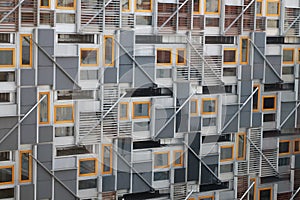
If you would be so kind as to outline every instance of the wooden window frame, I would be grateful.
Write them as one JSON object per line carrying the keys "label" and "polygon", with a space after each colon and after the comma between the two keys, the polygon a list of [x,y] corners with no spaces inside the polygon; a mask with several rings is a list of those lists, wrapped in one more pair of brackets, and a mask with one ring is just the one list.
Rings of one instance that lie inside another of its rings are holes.
{"label": "wooden window frame", "polygon": [[[236,146],[237,147],[236,154],[236,159],[239,160],[245,160],[246,156],[246,150],[247,142],[246,133],[244,132],[240,132],[242,133],[237,133]],[[242,135],[244,136],[244,141],[243,152],[244,152],[242,157],[239,157],[239,148],[240,150],[239,145],[239,136]]]}
{"label": "wooden window frame", "polygon": [[300,48],[298,48],[298,56],[297,54],[298,58],[297,63],[300,64]]}
{"label": "wooden window frame", "polygon": [[220,0],[216,0],[218,1],[218,12],[210,12],[206,11],[207,8],[206,3],[207,5],[207,0],[204,0],[204,13],[207,14],[215,14],[219,15],[220,13],[220,6],[221,8],[220,4],[221,6]]}
{"label": "wooden window frame", "polygon": [[52,1],[48,0],[48,6],[41,6],[41,0],[40,1],[40,8],[45,9],[50,9],[51,7],[51,2]]}
{"label": "wooden window frame", "polygon": [[[99,48],[80,48],[80,66],[85,67],[92,67],[99,66]],[[96,51],[96,63],[94,64],[83,64],[81,61],[82,50],[83,51]]]}
{"label": "wooden window frame", "polygon": [[[280,0],[266,0],[266,7],[265,5],[266,9],[266,16],[275,17],[281,16],[280,15]],[[278,14],[269,14],[268,11],[268,3],[274,3],[275,1],[278,5],[278,9],[277,10]]]}
{"label": "wooden window frame", "polygon": [[[113,164],[113,151],[112,147],[113,148],[112,144],[102,144],[102,160],[101,169],[101,173],[104,175],[108,175],[112,174]],[[103,165],[105,164],[104,159],[104,151],[105,147],[109,147],[110,153],[110,160],[109,164],[110,166],[110,170],[108,171],[104,171],[105,166]]]}
{"label": "wooden window frame", "polygon": [[153,8],[153,0],[150,0],[150,10],[141,10],[137,9],[137,0],[134,0],[134,6],[135,12],[141,12],[148,13],[152,12]]}
{"label": "wooden window frame", "polygon": [[[184,48],[177,48],[176,51],[176,65],[181,66],[187,65],[186,64],[186,49]],[[178,52],[180,51],[184,51],[184,58],[183,56],[184,61],[185,62],[181,63],[178,62],[179,58],[178,59],[179,53]],[[172,59],[172,54],[171,57]]]}
{"label": "wooden window frame", "polygon": [[[166,151],[162,152],[154,152],[154,163],[153,161],[154,165],[155,170],[156,169],[165,168],[169,168],[170,166],[170,152],[169,151]],[[168,161],[167,165],[159,166],[155,166],[155,156],[159,154],[167,154],[168,156]]]}
{"label": "wooden window frame", "polygon": [[192,112],[192,110],[190,107],[190,115],[193,116],[197,116],[199,112],[198,113],[198,109],[199,111],[198,102],[199,104],[198,99],[191,99],[191,106],[193,101],[194,103],[195,101],[196,108],[196,112]]}
{"label": "wooden window frame", "polygon": [[[131,0],[128,0],[128,9],[123,9],[123,7],[121,4],[122,8],[122,12],[130,12],[131,10]],[[120,0],[121,2],[122,4],[122,0]]]}
{"label": "wooden window frame", "polygon": [[0,65],[0,68],[14,68],[16,65],[16,61],[15,56],[16,56],[15,52],[15,48],[0,48],[0,51],[12,51],[12,56],[13,54],[12,60],[12,64],[10,65]]}
{"label": "wooden window frame", "polygon": [[[217,98],[202,98],[201,109],[201,114],[204,115],[212,115],[217,114],[218,104],[217,106],[218,102]],[[204,112],[204,101],[215,101],[215,111],[213,112]]]}
{"label": "wooden window frame", "polygon": [[[104,66],[106,66],[113,67],[114,65],[115,60],[114,59],[114,36],[112,35],[104,35],[104,39],[103,44],[104,42],[103,49],[104,47],[103,52],[103,62]],[[112,57],[112,62],[110,63],[106,63],[106,42],[107,38],[111,38],[112,40],[112,53],[111,51]]]}
{"label": "wooden window frame", "polygon": [[270,186],[269,188],[259,188],[258,195],[258,200],[260,200],[260,192],[266,190],[270,190],[270,196],[271,194],[270,198],[271,196],[270,200],[274,199],[273,198],[273,193],[272,195],[273,190]]}
{"label": "wooden window frame", "polygon": [[77,4],[76,0],[73,0],[74,4],[73,2],[73,7],[66,7],[58,6],[58,0],[56,0],[56,9],[70,10],[75,10],[76,8],[76,2]]}
{"label": "wooden window frame", "polygon": [[[122,120],[128,120],[129,118],[129,102],[120,102],[119,108],[120,110],[120,114],[119,119]],[[126,117],[121,117],[121,105],[126,105],[126,109],[127,107],[126,112]]]}
{"label": "wooden window frame", "polygon": [[197,200],[203,200],[204,199],[211,198],[211,200],[214,200],[214,196],[201,196],[197,198],[199,199]]}
{"label": "wooden window frame", "polygon": [[[300,152],[300,137],[299,139],[295,139],[293,142],[293,150],[294,154],[299,154]],[[296,142],[299,142],[299,147],[298,145],[299,150],[297,151],[295,150],[296,144]]]}
{"label": "wooden window frame", "polygon": [[[74,123],[74,105],[72,104],[64,104],[62,105],[55,105],[54,108],[54,123],[57,124],[72,123]],[[72,120],[67,120],[57,121],[56,116],[57,112],[57,108],[61,108],[62,107],[71,107],[72,109]]]}
{"label": "wooden window frame", "polygon": [[15,176],[14,172],[15,174],[14,169],[14,165],[7,165],[9,166],[5,165],[7,166],[0,166],[0,169],[9,168],[13,169],[12,170],[12,181],[8,182],[0,182],[0,186],[5,185],[14,184],[14,176]]}
{"label": "wooden window frame", "polygon": [[233,65],[237,64],[238,56],[238,52],[237,48],[224,48],[223,51],[223,55],[225,58],[225,51],[233,51],[234,49],[235,53],[235,61],[231,62],[225,62],[223,57],[223,64],[226,65]]}
{"label": "wooden window frame", "polygon": [[[20,183],[24,183],[31,182],[32,180],[32,157],[29,155],[32,154],[32,150],[22,150],[21,152],[20,150],[19,159],[20,164],[19,167],[19,181]],[[28,159],[29,163],[29,167],[28,171],[29,169],[28,175],[29,173],[29,179],[27,180],[22,180],[22,156],[24,153],[28,153],[29,154]]]}
{"label": "wooden window frame", "polygon": [[[32,34],[20,34],[20,67],[23,68],[30,68],[32,67],[33,53],[32,51],[33,47],[32,38]],[[23,50],[22,43],[24,37],[28,37],[28,35],[30,39],[29,43],[30,53],[29,58],[30,56],[29,61],[30,59],[29,64],[24,65],[23,63],[22,65],[22,54]]]}
{"label": "wooden window frame", "polygon": [[201,0],[197,0],[199,5],[198,9],[199,11],[195,12],[197,11],[194,11],[195,4],[194,6],[194,0],[193,3],[193,14],[195,15],[199,15],[201,11]]}
{"label": "wooden window frame", "polygon": [[[97,158],[81,158],[83,159],[79,159],[78,164],[78,176],[81,177],[92,176],[96,176],[98,173],[98,162]],[[85,174],[81,174],[80,171],[80,163],[86,161],[90,161],[93,160],[95,161],[95,166],[94,164],[95,170],[95,172]]]}
{"label": "wooden window frame", "polygon": [[[294,64],[295,62],[295,49],[293,48],[283,48],[283,52],[286,50],[287,51],[292,51],[292,61],[284,61],[282,56],[282,60],[283,64]],[[283,53],[282,54],[283,57]]]}
{"label": "wooden window frame", "polygon": [[[256,2],[260,2],[261,4],[260,10],[260,14],[257,14],[256,12],[256,16],[260,16],[258,17],[262,16],[263,7],[262,3],[264,2],[261,0],[256,0]],[[258,9],[257,6],[256,9]]]}
{"label": "wooden window frame", "polygon": [[280,143],[288,143],[289,146],[288,151],[289,152],[285,152],[281,153],[279,151],[280,151],[280,147],[279,150],[278,153],[279,152],[279,156],[288,155],[291,153],[291,141],[289,140],[280,140],[279,143],[279,147],[280,145]]}
{"label": "wooden window frame", "polygon": [[50,115],[51,117],[50,112],[50,92],[39,92],[39,100],[40,100],[42,95],[47,95],[47,98],[46,98],[48,102],[48,106],[47,111],[48,112],[47,115],[48,121],[46,122],[40,122],[40,105],[39,103],[38,110],[38,114],[39,124],[49,124],[50,122]]}
{"label": "wooden window frame", "polygon": [[[262,110],[265,111],[276,111],[277,107],[276,103],[277,99],[276,95],[264,95],[266,96],[262,96]],[[274,108],[264,108],[264,99],[267,98],[274,98]]]}
{"label": "wooden window frame", "polygon": [[257,92],[258,94],[257,105],[257,109],[253,109],[253,101],[252,104],[252,111],[255,112],[259,112],[260,108],[260,96],[261,98],[260,94],[261,96],[260,91],[260,85],[258,84],[254,84],[252,88],[254,89],[251,91],[254,91],[256,87],[258,88]]}
{"label": "wooden window frame", "polygon": [[[249,62],[249,43],[250,45],[249,38],[247,37],[241,37],[240,40],[240,64],[245,65],[247,65]],[[246,56],[246,61],[244,62],[242,61],[243,57],[242,51],[243,52],[242,44],[243,40],[247,40]]]}
{"label": "wooden window frame", "polygon": [[[132,118],[135,119],[141,119],[150,118],[150,112],[151,106],[150,101],[141,101],[143,102],[137,101],[139,102],[133,102],[132,113]],[[136,105],[138,104],[147,104],[148,106],[148,115],[146,116],[135,116],[135,105]]]}
{"label": "wooden window frame", "polygon": [[[234,159],[234,145],[233,144],[231,145],[226,145],[220,146],[220,162],[224,162],[233,161]],[[221,153],[222,149],[224,149],[225,148],[231,148],[232,149],[232,153],[231,158],[225,159],[221,159]]]}
{"label": "wooden window frame", "polygon": [[[159,66],[171,66],[172,64],[172,48],[157,48],[156,51],[156,65]],[[157,56],[158,58],[157,52],[160,50],[165,51],[169,51],[170,53],[170,62],[168,63],[157,63]],[[177,55],[176,56],[177,58]],[[177,63],[177,60],[176,61]]]}
{"label": "wooden window frame", "polygon": [[[183,162],[183,157],[184,153],[183,155],[183,150],[174,150],[173,153],[173,166],[176,167],[182,167],[184,163]],[[180,163],[178,164],[176,164],[176,153],[180,153]]]}

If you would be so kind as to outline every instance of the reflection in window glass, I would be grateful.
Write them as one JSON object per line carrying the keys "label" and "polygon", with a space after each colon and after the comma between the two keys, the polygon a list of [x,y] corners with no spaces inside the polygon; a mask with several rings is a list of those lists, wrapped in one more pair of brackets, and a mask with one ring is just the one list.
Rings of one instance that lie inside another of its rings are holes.
{"label": "reflection in window glass", "polygon": [[80,176],[84,176],[95,175],[96,173],[96,161],[97,163],[96,159],[85,159],[87,160],[82,159],[81,161],[80,159],[80,164],[79,168],[80,170],[79,172]]}
{"label": "reflection in window glass", "polygon": [[169,153],[167,152],[165,153],[155,153],[154,156],[154,167],[157,168],[162,168],[169,167]]}
{"label": "reflection in window glass", "polygon": [[87,180],[80,180],[79,183],[79,189],[86,189],[97,188],[97,179],[89,179]]}
{"label": "reflection in window glass", "polygon": [[150,104],[149,102],[139,103],[135,102],[133,103],[134,109],[134,118],[149,118],[150,116]]}
{"label": "reflection in window glass", "polygon": [[12,67],[14,64],[14,49],[0,49],[0,67]]}

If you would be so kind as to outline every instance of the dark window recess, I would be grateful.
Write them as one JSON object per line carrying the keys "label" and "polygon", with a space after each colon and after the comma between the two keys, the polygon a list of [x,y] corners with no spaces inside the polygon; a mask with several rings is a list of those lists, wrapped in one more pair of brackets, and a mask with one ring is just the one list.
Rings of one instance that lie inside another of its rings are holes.
{"label": "dark window recess", "polygon": [[0,192],[0,199],[13,198],[14,198],[14,188],[10,188],[8,189],[1,189]]}
{"label": "dark window recess", "polygon": [[206,19],[205,23],[206,27],[219,27],[219,18],[206,18]]}
{"label": "dark window recess", "polygon": [[160,141],[140,141],[138,142],[133,142],[133,149],[139,149],[152,148],[161,147],[162,145],[161,146]]}
{"label": "dark window recess", "polygon": [[205,43],[208,44],[234,44],[234,36],[205,36]]}
{"label": "dark window recess", "polygon": [[274,137],[280,136],[280,131],[276,130],[271,130],[269,131],[263,131],[263,138]]}
{"label": "dark window recess", "polygon": [[8,33],[1,33],[0,36],[0,43],[10,43],[10,34]]}
{"label": "dark window recess", "polygon": [[268,44],[284,44],[284,37],[267,37],[266,42]]}
{"label": "dark window recess", "polygon": [[288,67],[282,67],[282,75],[294,75],[294,66],[290,66]]}
{"label": "dark window recess", "polygon": [[137,44],[158,44],[162,43],[162,36],[150,35],[136,35],[135,40]]}
{"label": "dark window recess", "polygon": [[83,34],[85,35],[77,34],[58,34],[58,43],[94,43],[94,35],[92,34]]}
{"label": "dark window recess", "polygon": [[279,145],[279,153],[288,153],[290,150],[290,142],[280,142]]}
{"label": "dark window recess", "polygon": [[58,91],[57,94],[57,99],[60,100],[64,100],[81,99],[93,99],[94,97],[94,91],[92,90],[74,90],[72,91]]}
{"label": "dark window recess", "polygon": [[138,97],[155,96],[171,96],[173,95],[172,91],[168,88],[160,88],[150,87],[148,88],[139,88],[131,90],[127,90],[126,98],[127,97]]}
{"label": "dark window recess", "polygon": [[55,127],[55,137],[63,137],[70,136],[74,136],[74,127]]}
{"label": "dark window recess", "polygon": [[152,25],[152,16],[136,16],[136,25]]}
{"label": "dark window recess", "polygon": [[274,122],[276,118],[276,114],[264,114],[263,119],[264,122]]}
{"label": "dark window recess", "polygon": [[279,177],[273,176],[269,176],[271,177],[261,177],[261,184],[271,183],[279,181]]}
{"label": "dark window recess", "polygon": [[223,93],[227,92],[224,90],[226,90],[224,86],[203,86],[203,94],[212,94]]}
{"label": "dark window recess", "polygon": [[237,93],[236,90],[236,86],[230,85],[225,85],[225,93],[229,93],[236,94]]}
{"label": "dark window recess", "polygon": [[0,102],[10,102],[10,93],[0,93]]}
{"label": "dark window recess", "polygon": [[202,143],[209,143],[222,142],[226,142],[231,141],[231,134],[224,134],[222,135],[205,136],[202,136]]}
{"label": "dark window recess", "polygon": [[15,72],[0,72],[0,82],[14,82],[15,80]]}
{"label": "dark window recess", "polygon": [[294,90],[294,83],[286,83],[282,84],[277,83],[273,84],[265,84],[264,87],[264,92],[272,91],[285,90]]}
{"label": "dark window recess", "polygon": [[206,185],[200,185],[200,192],[203,192],[217,190],[228,189],[229,187],[229,182],[221,182],[223,183],[218,183]]}
{"label": "dark window recess", "polygon": [[223,68],[223,76],[236,76],[236,68]]}
{"label": "dark window recess", "polygon": [[284,158],[279,158],[278,165],[279,166],[286,166],[290,165],[290,157],[286,157]]}
{"label": "dark window recess", "polygon": [[164,197],[169,197],[169,194],[165,193],[166,194],[160,194],[159,191],[154,191],[152,192],[135,193],[127,194],[125,194],[122,199],[125,200],[137,200],[154,199]]}
{"label": "dark window recess", "polygon": [[167,180],[169,179],[169,171],[166,171],[162,172],[154,172],[154,181]]}
{"label": "dark window recess", "polygon": [[75,147],[77,146],[71,147],[57,148],[56,153],[57,156],[67,156],[71,155],[86,154],[92,153],[91,147],[92,147],[91,145],[87,145],[85,146],[81,146]]}
{"label": "dark window recess", "polygon": [[87,180],[80,180],[79,183],[79,189],[86,189],[97,188],[97,179],[89,179]]}
{"label": "dark window recess", "polygon": [[4,152],[0,152],[0,161],[9,161],[10,159],[10,152],[8,151]]}

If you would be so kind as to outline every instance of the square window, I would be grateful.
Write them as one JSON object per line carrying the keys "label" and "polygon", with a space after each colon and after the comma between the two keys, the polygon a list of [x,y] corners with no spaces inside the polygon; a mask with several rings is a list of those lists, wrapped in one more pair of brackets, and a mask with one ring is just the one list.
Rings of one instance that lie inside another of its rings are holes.
{"label": "square window", "polygon": [[228,146],[221,146],[220,159],[221,162],[230,161],[234,160],[233,159],[233,152],[234,146],[232,145]]}
{"label": "square window", "polygon": [[220,165],[220,173],[229,173],[233,172],[233,164],[227,164],[223,165]]}
{"label": "square window", "polygon": [[280,12],[280,4],[279,0],[267,0],[267,16],[279,16]]}
{"label": "square window", "polygon": [[21,67],[31,67],[32,65],[32,35],[30,34],[23,34],[21,35],[20,36],[20,45],[21,43],[20,50],[20,63]]}
{"label": "square window", "polygon": [[219,14],[220,10],[220,4],[219,0],[205,0],[205,14]]}
{"label": "square window", "polygon": [[283,51],[283,64],[294,64],[294,49],[292,48],[284,48]]}
{"label": "square window", "polygon": [[154,181],[167,180],[169,180],[170,175],[168,174],[170,174],[169,171],[165,171],[163,172],[154,172]]}
{"label": "square window", "polygon": [[290,153],[290,141],[286,140],[282,140],[284,141],[280,141],[279,144],[279,155],[286,155]]}
{"label": "square window", "polygon": [[169,152],[157,152],[155,153],[154,154],[154,168],[169,168]]}
{"label": "square window", "polygon": [[203,115],[210,114],[216,114],[217,112],[217,99],[215,98],[205,98],[203,99],[202,100],[202,113]]}
{"label": "square window", "polygon": [[50,4],[49,0],[40,0],[40,8],[50,8]]}
{"label": "square window", "polygon": [[11,166],[0,166],[0,185],[11,184],[15,183],[14,182],[14,167],[13,165]]}
{"label": "square window", "polygon": [[276,96],[263,96],[263,111],[272,111],[276,110]]}
{"label": "square window", "polygon": [[237,49],[235,48],[224,48],[223,63],[226,64],[236,64],[237,62]]}
{"label": "square window", "polygon": [[259,191],[259,200],[272,200],[272,188],[260,188]]}
{"label": "square window", "polygon": [[13,48],[0,48],[0,67],[15,67],[15,49]]}
{"label": "square window", "polygon": [[122,102],[122,104],[121,102],[119,108],[120,120],[128,120],[129,117],[128,112],[128,105],[130,105],[126,102]]}
{"label": "square window", "polygon": [[93,176],[97,174],[97,165],[98,167],[97,159],[95,158],[83,158],[85,159],[80,159],[79,162],[79,176]]}
{"label": "square window", "polygon": [[174,153],[174,157],[173,166],[176,167],[182,167],[183,165],[183,151],[181,150],[176,150],[172,153]]}
{"label": "square window", "polygon": [[150,102],[133,102],[133,117],[134,119],[145,118],[149,118],[150,116]]}
{"label": "square window", "polygon": [[74,123],[74,120],[73,105],[55,105],[54,112],[54,122],[57,123]]}
{"label": "square window", "polygon": [[81,48],[80,51],[80,65],[83,66],[98,66],[99,62],[99,49],[83,48]]}
{"label": "square window", "polygon": [[170,49],[157,49],[157,65],[171,65],[172,63],[172,56],[171,54],[172,50]]}

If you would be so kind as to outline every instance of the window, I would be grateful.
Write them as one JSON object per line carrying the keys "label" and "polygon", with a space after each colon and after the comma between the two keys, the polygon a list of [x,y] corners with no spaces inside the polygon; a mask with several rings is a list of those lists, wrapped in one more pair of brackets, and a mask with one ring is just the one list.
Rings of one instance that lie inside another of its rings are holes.
{"label": "window", "polygon": [[114,40],[113,36],[104,36],[104,65],[107,66],[114,66]]}
{"label": "window", "polygon": [[254,184],[252,188],[250,189],[249,194],[249,200],[255,200],[256,198],[256,179],[255,178],[251,178],[250,181],[250,186],[254,181]]}
{"label": "window", "polygon": [[234,67],[235,68],[230,67],[232,68],[225,68],[224,66],[223,71],[223,76],[236,76],[236,68]]}
{"label": "window", "polygon": [[275,122],[276,118],[276,114],[274,113],[266,113],[268,114],[263,114],[263,122]]}
{"label": "window", "polygon": [[216,126],[216,122],[217,122],[215,117],[211,118],[203,118],[202,126],[204,127],[211,126]]}
{"label": "window", "polygon": [[280,157],[281,155],[285,155],[290,154],[290,141],[288,140],[281,140],[279,143],[279,153]]}
{"label": "window", "polygon": [[237,148],[237,160],[244,160],[246,155],[246,133],[238,133],[237,136],[237,142],[236,140]]}
{"label": "window", "polygon": [[3,151],[5,152],[0,152],[0,161],[7,161],[11,160],[11,155],[10,151]]}
{"label": "window", "polygon": [[96,179],[92,179],[82,180],[79,181],[79,187],[80,191],[82,189],[86,189],[97,188],[97,177]]}
{"label": "window", "polygon": [[190,106],[191,104],[190,113],[192,115],[197,115],[198,113],[198,100],[197,99],[192,99],[191,102]]}
{"label": "window", "polygon": [[39,107],[39,123],[42,124],[49,124],[50,120],[50,93],[48,92],[40,92],[39,95],[39,99],[40,99],[45,96],[47,96],[40,102]]}
{"label": "window", "polygon": [[93,146],[91,145],[86,145],[82,146],[75,146],[69,147],[57,148],[56,151],[56,156],[68,156],[72,155],[87,154],[93,153]]}
{"label": "window", "polygon": [[283,48],[283,64],[294,64],[294,48]]}
{"label": "window", "polygon": [[206,14],[219,14],[220,10],[220,4],[219,0],[205,0],[204,4],[205,3],[204,7],[205,13]]}
{"label": "window", "polygon": [[40,8],[50,8],[50,1],[48,0],[40,0]]}
{"label": "window", "polygon": [[74,24],[75,22],[75,14],[69,13],[57,13],[56,16],[56,23],[61,23]]}
{"label": "window", "polygon": [[253,93],[257,87],[258,89],[255,93],[252,98],[252,101],[253,105],[252,106],[253,112],[257,112],[259,111],[260,95],[260,86],[258,85],[254,85],[253,88]]}
{"label": "window", "polygon": [[152,12],[152,0],[135,0],[135,11],[138,12]]}
{"label": "window", "polygon": [[200,14],[200,0],[194,0],[194,2],[193,0],[194,4],[193,7],[194,5],[193,10],[193,14]]}
{"label": "window", "polygon": [[184,49],[177,49],[176,60],[176,64],[179,65],[186,65],[186,50]]}
{"label": "window", "polygon": [[127,102],[123,102],[121,103],[120,104],[119,110],[120,116],[120,120],[128,120],[129,116],[128,111],[128,107],[129,103]]}
{"label": "window", "polygon": [[257,0],[256,3],[256,16],[262,16],[262,0]]}
{"label": "window", "polygon": [[10,93],[0,93],[0,103],[10,102]]}
{"label": "window", "polygon": [[54,122],[57,123],[73,123],[74,121],[73,105],[67,104],[69,105],[55,105],[54,112]]}
{"label": "window", "polygon": [[13,48],[0,48],[0,67],[15,67],[15,49]]}
{"label": "window", "polygon": [[136,25],[152,25],[152,16],[136,16]]}
{"label": "window", "polygon": [[279,158],[278,161],[278,166],[286,166],[290,165],[290,157],[282,157],[284,158]]}
{"label": "window", "polygon": [[223,63],[226,64],[236,64],[237,62],[237,49],[235,48],[224,48]]}
{"label": "window", "polygon": [[229,173],[233,172],[233,164],[227,164],[223,165],[220,165],[220,173]]}
{"label": "window", "polygon": [[263,96],[263,111],[272,111],[276,110],[276,96]]}
{"label": "window", "polygon": [[162,172],[154,172],[154,181],[167,180],[169,180],[169,175],[170,177],[169,173],[170,175],[169,171],[166,171]]}
{"label": "window", "polygon": [[98,78],[98,71],[96,70],[80,70],[80,80],[97,80]]}
{"label": "window", "polygon": [[99,64],[99,49],[91,48],[81,48],[80,51],[80,65],[83,66],[98,66]]}
{"label": "window", "polygon": [[150,118],[150,102],[133,102],[133,117],[134,119],[145,118]]}
{"label": "window", "polygon": [[284,66],[286,67],[282,67],[282,75],[293,75],[294,73],[294,66]]}
{"label": "window", "polygon": [[[0,72],[0,82],[14,82],[15,80],[15,72]],[[0,53],[1,55],[1,50]]]}
{"label": "window", "polygon": [[81,99],[94,99],[94,90],[58,90],[57,93],[57,100],[64,100]]}
{"label": "window", "polygon": [[150,123],[149,121],[146,121],[142,122],[134,122],[133,126],[133,130],[134,132],[145,131],[149,131],[150,129]]}
{"label": "window", "polygon": [[11,34],[9,33],[0,33],[0,43],[13,43],[13,41],[11,39]]}
{"label": "window", "polygon": [[110,144],[104,144],[106,145],[102,145],[102,174],[112,174],[112,145]]}
{"label": "window", "polygon": [[214,196],[202,196],[197,199],[199,200],[214,200]]}
{"label": "window", "polygon": [[94,38],[95,38],[93,34],[83,34],[85,35],[79,34],[58,34],[58,43],[86,43],[93,44],[94,42]]}
{"label": "window", "polygon": [[210,114],[216,114],[217,112],[217,99],[215,98],[203,98],[202,101],[202,113],[203,115]]}
{"label": "window", "polygon": [[157,59],[156,61],[157,65],[171,65],[172,63],[172,49],[166,48],[164,49],[157,49],[156,54],[157,52]]}
{"label": "window", "polygon": [[61,137],[74,136],[74,128],[73,126],[69,126],[67,127],[55,127],[55,137]]}
{"label": "window", "polygon": [[173,160],[174,158],[173,162],[173,166],[176,167],[182,167],[183,165],[183,151],[181,150],[176,150],[172,153],[174,153],[173,156]]}
{"label": "window", "polygon": [[20,151],[20,166],[19,171],[20,169],[19,176],[19,181],[22,183],[27,182],[31,182],[32,178],[32,157],[29,155],[33,153],[32,152],[31,150],[28,150],[24,151]]}
{"label": "window", "polygon": [[209,18],[207,17],[205,21],[206,28],[207,27],[219,27],[219,18]]}
{"label": "window", "polygon": [[259,196],[258,200],[272,200],[272,188],[260,188],[259,191]]}
{"label": "window", "polygon": [[157,152],[155,153],[154,154],[154,168],[169,168],[169,152]]}
{"label": "window", "polygon": [[0,166],[0,185],[11,184],[15,183],[14,182],[14,166],[12,165],[10,166]]}
{"label": "window", "polygon": [[[234,44],[234,37],[232,36],[205,36],[205,44]],[[209,18],[212,19],[216,19],[214,18]],[[207,19],[209,19],[208,17]]]}
{"label": "window", "polygon": [[300,139],[298,139],[294,141],[294,153],[300,153]]}
{"label": "window", "polygon": [[76,0],[56,0],[57,4],[56,7],[59,9],[74,10],[76,6]]}
{"label": "window", "polygon": [[298,48],[298,63],[300,63],[300,48]]}
{"label": "window", "polygon": [[232,161],[233,159],[233,154],[234,156],[233,152],[234,146],[232,145],[228,145],[230,146],[221,146],[220,153],[220,161],[223,162],[228,161]]}
{"label": "window", "polygon": [[14,198],[14,188],[10,188],[6,189],[1,189],[0,192],[0,199]]}
{"label": "window", "polygon": [[21,35],[20,36],[20,45],[21,43],[20,50],[20,63],[21,67],[31,67],[32,65],[32,35],[30,34],[23,34]]}
{"label": "window", "polygon": [[279,20],[268,19],[267,22],[267,28],[279,28]]}
{"label": "window", "polygon": [[158,78],[171,78],[172,76],[172,69],[157,69],[156,76]]}
{"label": "window", "polygon": [[246,37],[242,37],[240,41],[240,54],[241,58],[240,59],[240,64],[248,64],[249,47],[249,41],[247,37],[245,38]]}
{"label": "window", "polygon": [[122,0],[122,11],[125,12],[129,12],[130,10],[130,0]]}
{"label": "window", "polygon": [[267,13],[266,11],[267,16],[279,16],[280,12],[280,1],[278,0],[267,0],[267,5],[266,9],[267,7]]}
{"label": "window", "polygon": [[97,175],[98,163],[96,158],[83,158],[85,159],[80,159],[79,162],[79,176],[93,176]]}

